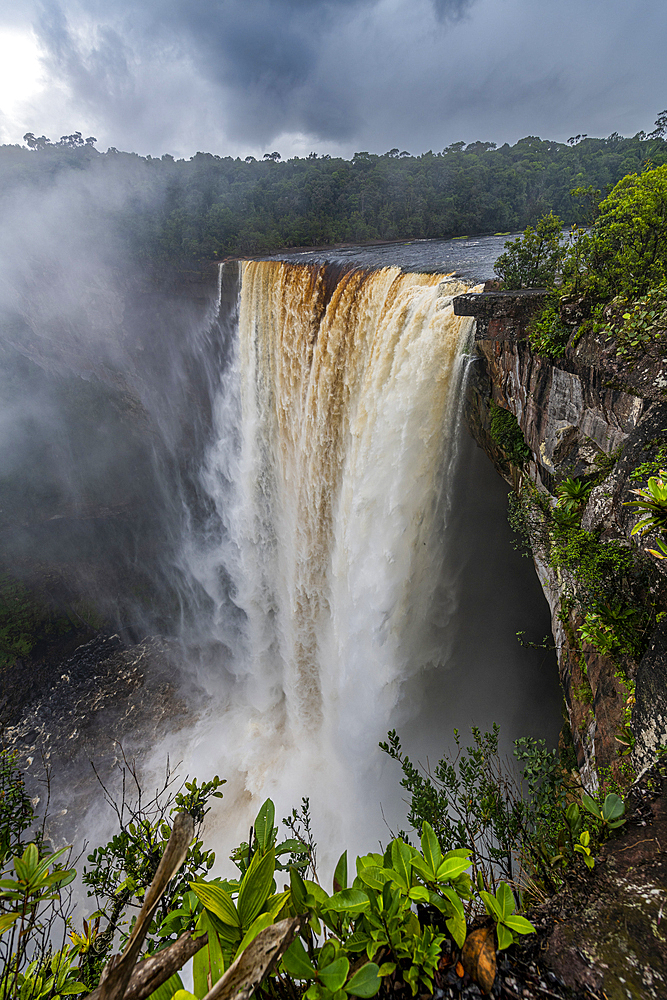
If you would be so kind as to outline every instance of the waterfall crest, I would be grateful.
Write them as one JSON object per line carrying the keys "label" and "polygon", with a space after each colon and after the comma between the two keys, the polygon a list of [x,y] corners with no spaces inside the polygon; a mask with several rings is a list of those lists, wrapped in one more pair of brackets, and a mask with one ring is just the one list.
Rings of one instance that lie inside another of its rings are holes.
{"label": "waterfall crest", "polygon": [[447,486],[452,472],[466,348],[473,322],[453,315],[452,298],[467,286],[444,275],[402,273],[397,267],[371,272],[278,262],[247,262],[242,265],[236,354],[221,383],[216,408],[215,440],[207,455],[201,478],[221,527],[189,550],[189,568],[210,596],[210,630],[228,650],[226,689],[210,726],[219,729],[220,774],[236,771],[245,794],[310,795],[329,814],[340,796],[330,790],[342,781],[347,800],[355,784],[363,796],[363,779],[409,674],[442,660],[443,603],[433,615],[433,596],[441,582],[446,549]]}

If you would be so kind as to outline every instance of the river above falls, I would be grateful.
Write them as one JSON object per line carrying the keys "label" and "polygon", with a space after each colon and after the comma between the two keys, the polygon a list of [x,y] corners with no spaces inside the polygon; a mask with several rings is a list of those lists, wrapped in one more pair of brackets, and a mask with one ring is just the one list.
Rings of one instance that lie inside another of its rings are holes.
{"label": "river above falls", "polygon": [[335,264],[377,269],[396,265],[406,272],[451,273],[472,284],[494,278],[494,262],[503,251],[505,242],[515,234],[508,234],[462,237],[444,240],[428,239],[370,245],[342,246],[278,251],[272,254],[258,257],[257,259],[277,259],[298,263],[319,263],[327,261]]}

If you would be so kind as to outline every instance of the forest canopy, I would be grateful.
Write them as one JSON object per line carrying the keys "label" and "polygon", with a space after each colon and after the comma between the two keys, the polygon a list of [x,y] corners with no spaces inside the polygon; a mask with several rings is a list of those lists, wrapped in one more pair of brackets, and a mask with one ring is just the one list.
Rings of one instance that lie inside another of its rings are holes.
{"label": "forest canopy", "polygon": [[575,137],[565,144],[530,136],[498,148],[492,142],[454,143],[441,151],[412,156],[393,148],[382,156],[361,151],[350,160],[312,154],[282,162],[277,151],[260,160],[225,157],[199,152],[189,160],[143,157],[111,148],[102,154],[94,147],[95,137],[65,136],[57,142],[28,133],[24,145],[0,146],[0,197],[28,184],[43,188],[57,185],[64,172],[83,171],[111,185],[120,178],[131,191],[131,199],[119,199],[112,220],[132,260],[151,265],[193,266],[229,256],[261,254],[285,248],[365,241],[447,237],[521,230],[552,210],[567,224],[587,225],[590,206],[586,191],[608,192],[623,176],[667,163],[667,143],[658,130],[647,137],[643,132],[629,139],[615,133],[605,139]]}

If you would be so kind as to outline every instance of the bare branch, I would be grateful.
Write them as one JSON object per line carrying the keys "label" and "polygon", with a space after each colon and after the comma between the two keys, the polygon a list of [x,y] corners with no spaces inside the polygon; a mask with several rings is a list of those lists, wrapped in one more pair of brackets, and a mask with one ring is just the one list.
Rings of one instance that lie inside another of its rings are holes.
{"label": "bare branch", "polygon": [[123,1000],[137,958],[157,906],[169,882],[179,869],[183,863],[194,834],[194,821],[188,813],[178,813],[175,817],[170,838],[153,880],[145,895],[144,902],[122,956],[113,958],[107,967],[99,988],[90,996],[100,1000]]}
{"label": "bare branch", "polygon": [[288,918],[270,926],[258,934],[206,995],[205,1000],[248,1000],[256,988],[279,960],[292,942],[305,919],[304,915],[292,918]]}
{"label": "bare branch", "polygon": [[207,933],[194,939],[188,931],[167,947],[134,966],[123,1000],[144,1000],[148,997],[180,969],[203,947],[209,942]]}

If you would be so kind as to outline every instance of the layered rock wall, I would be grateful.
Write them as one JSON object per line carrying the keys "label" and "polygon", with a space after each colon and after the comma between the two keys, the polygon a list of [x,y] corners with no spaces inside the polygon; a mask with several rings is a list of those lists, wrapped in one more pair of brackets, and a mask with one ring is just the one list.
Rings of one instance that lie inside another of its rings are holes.
{"label": "layered rock wall", "polygon": [[[645,484],[637,470],[651,468],[667,444],[667,381],[662,381],[667,362],[656,349],[630,363],[621,363],[607,343],[591,334],[578,339],[575,331],[564,357],[551,361],[532,351],[527,332],[531,318],[544,304],[545,292],[467,294],[454,300],[455,313],[477,317],[475,357],[468,385],[467,418],[474,437],[517,491],[529,481],[554,506],[556,485],[568,477],[597,481],[583,512],[580,528],[592,534],[601,545],[612,542],[618,546],[642,548],[647,544],[630,535],[638,517],[627,505],[632,489]],[[580,637],[583,607],[570,599],[577,589],[576,576],[555,567],[546,546],[533,537],[533,555],[538,575],[550,607],[561,681],[578,762],[584,783],[593,791],[604,774],[619,773],[622,731],[635,685],[632,727],[635,739],[634,764],[638,770],[667,739],[667,626],[658,623],[639,662],[629,655],[602,653]],[[512,412],[532,456],[520,467],[508,460],[492,433],[493,405]],[[665,608],[664,565],[646,555],[650,581],[646,599]]]}

